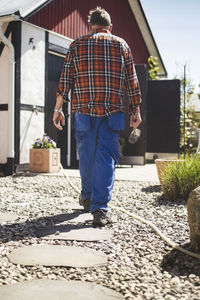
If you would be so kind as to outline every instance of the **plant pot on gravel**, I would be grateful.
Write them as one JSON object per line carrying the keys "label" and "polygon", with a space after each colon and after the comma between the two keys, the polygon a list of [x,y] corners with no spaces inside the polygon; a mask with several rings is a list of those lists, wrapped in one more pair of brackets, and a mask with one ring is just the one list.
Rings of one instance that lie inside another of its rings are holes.
{"label": "plant pot on gravel", "polygon": [[39,138],[35,139],[32,145],[32,149],[30,149],[30,161],[29,168],[30,172],[43,173],[55,173],[59,172],[60,166],[60,149],[56,148],[56,144],[51,138],[44,134],[43,138]]}
{"label": "plant pot on gravel", "polygon": [[169,159],[155,159],[155,162],[156,166],[159,179],[159,180],[162,185],[162,176],[164,175],[165,169],[169,164],[177,164],[185,162],[183,161],[185,160]]}
{"label": "plant pot on gravel", "polygon": [[200,155],[194,156],[186,156],[185,160],[176,160],[172,161],[172,160],[168,161],[168,160],[164,161],[163,164],[159,164],[159,161],[156,162],[159,169],[160,175],[160,180],[163,193],[167,199],[172,200],[176,200],[178,199],[187,201],[189,195],[194,189],[200,185]]}

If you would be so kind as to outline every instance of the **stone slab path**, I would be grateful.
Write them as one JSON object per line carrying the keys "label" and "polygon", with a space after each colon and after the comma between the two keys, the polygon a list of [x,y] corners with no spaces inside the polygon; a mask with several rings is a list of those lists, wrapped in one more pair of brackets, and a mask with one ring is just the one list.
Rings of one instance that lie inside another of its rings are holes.
{"label": "stone slab path", "polygon": [[20,283],[0,287],[0,299],[5,300],[42,300],[68,300],[66,299],[75,300],[120,300],[124,299],[119,293],[105,287],[91,283],[79,281],[50,280],[42,279],[40,280],[25,281]]}
{"label": "stone slab path", "polygon": [[[68,299],[73,300],[119,300],[124,299],[121,294],[108,288],[93,283],[78,281],[50,280],[44,279],[34,280],[23,281],[16,284],[0,286],[0,300],[28,300],[64,300]],[[108,257],[104,252],[85,247],[42,244],[35,245],[18,247],[11,251],[8,255],[8,260],[15,265],[30,266],[45,266],[81,268],[100,267],[104,266],[108,264]],[[73,202],[72,196],[70,202],[66,207],[67,213],[55,215],[47,217],[51,224],[55,224],[55,226],[44,227],[38,228],[35,232],[36,236],[42,240],[61,240],[88,241],[97,242],[95,241],[109,240],[112,236],[112,231],[103,228],[93,227],[92,224],[93,216],[89,213],[83,213],[83,208],[78,204]],[[7,213],[0,213],[0,223],[5,223],[10,221],[14,222],[20,218],[17,214]],[[113,217],[113,222],[117,222],[117,218]],[[18,203],[13,204],[18,206]]]}
{"label": "stone slab path", "polygon": [[60,223],[64,222],[71,223],[92,223],[93,217],[90,213],[83,213],[80,211],[75,212],[63,214],[61,214],[54,216],[50,217],[51,220],[55,223]]}
{"label": "stone slab path", "polygon": [[14,213],[0,213],[0,223],[8,222],[10,221],[14,221],[18,219],[19,219],[20,216]]}
{"label": "stone slab path", "polygon": [[102,252],[87,248],[79,247],[73,247],[57,245],[35,245],[31,246],[20,247],[15,249],[7,256],[11,263],[29,266],[39,265],[48,266],[57,266],[80,267],[89,267],[107,265],[107,255]]}
{"label": "stone slab path", "polygon": [[44,239],[53,240],[66,240],[87,241],[92,241],[109,240],[112,236],[112,232],[109,230],[97,228],[95,228],[89,225],[90,226],[76,225],[60,225],[58,226],[54,226],[37,230],[36,233],[37,237]]}

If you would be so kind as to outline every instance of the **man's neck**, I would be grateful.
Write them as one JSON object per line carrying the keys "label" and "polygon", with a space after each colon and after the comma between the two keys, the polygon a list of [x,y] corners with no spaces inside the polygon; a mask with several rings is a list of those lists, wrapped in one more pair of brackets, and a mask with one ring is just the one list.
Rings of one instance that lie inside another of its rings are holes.
{"label": "man's neck", "polygon": [[96,32],[97,30],[101,30],[106,31],[110,30],[110,27],[104,27],[97,25],[91,25],[90,28],[91,32]]}

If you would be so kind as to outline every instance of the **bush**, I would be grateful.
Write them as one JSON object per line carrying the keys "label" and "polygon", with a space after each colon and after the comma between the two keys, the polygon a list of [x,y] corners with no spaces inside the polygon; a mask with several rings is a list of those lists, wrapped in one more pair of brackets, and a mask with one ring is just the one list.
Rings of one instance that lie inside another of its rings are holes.
{"label": "bush", "polygon": [[190,192],[192,192],[196,187],[200,186],[200,155],[196,156],[187,156],[184,162],[175,162],[167,165],[163,168],[162,173],[162,190],[164,194],[167,198],[171,200],[182,199],[187,200],[189,196]]}

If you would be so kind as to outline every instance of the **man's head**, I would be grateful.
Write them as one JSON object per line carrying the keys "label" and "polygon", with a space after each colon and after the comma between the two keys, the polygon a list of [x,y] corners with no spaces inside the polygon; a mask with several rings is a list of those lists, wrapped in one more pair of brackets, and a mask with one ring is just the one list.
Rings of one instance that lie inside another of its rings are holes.
{"label": "man's head", "polygon": [[106,28],[111,30],[112,26],[111,22],[111,18],[108,12],[103,9],[104,8],[98,7],[96,9],[90,10],[88,18],[88,23],[90,27],[91,30],[99,28]]}

